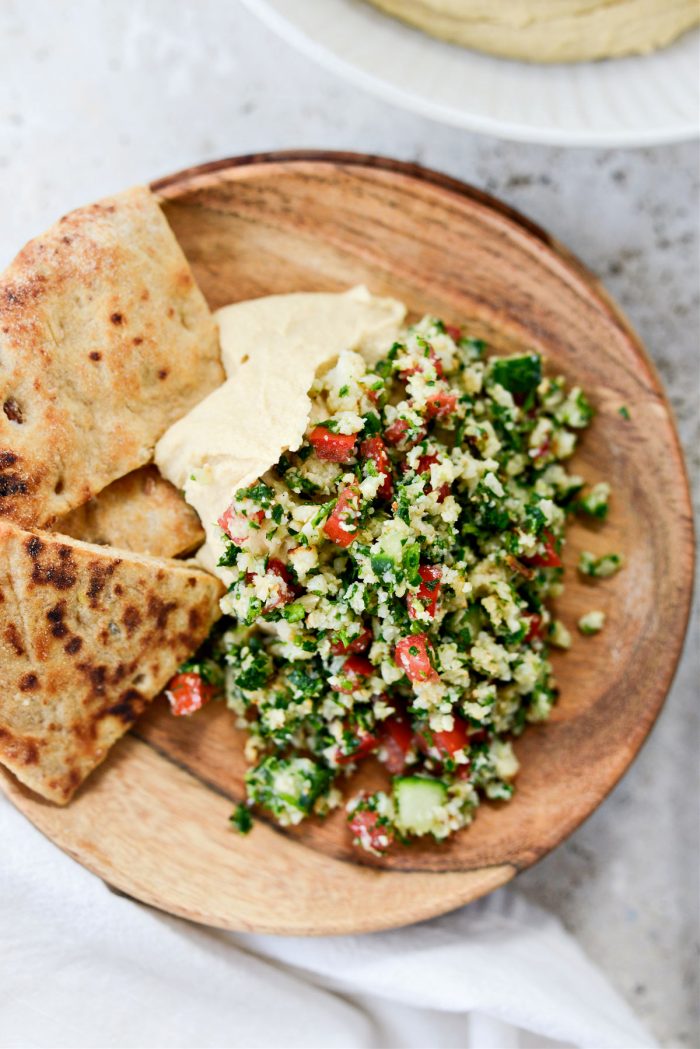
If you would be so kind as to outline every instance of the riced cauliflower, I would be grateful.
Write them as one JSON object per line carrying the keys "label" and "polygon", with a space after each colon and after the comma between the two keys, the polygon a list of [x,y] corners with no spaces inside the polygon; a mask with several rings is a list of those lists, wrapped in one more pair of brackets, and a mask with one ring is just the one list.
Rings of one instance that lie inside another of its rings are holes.
{"label": "riced cauliflower", "polygon": [[[561,593],[566,519],[573,508],[601,520],[607,513],[610,489],[601,481],[582,497],[584,481],[563,467],[593,413],[582,391],[543,375],[539,354],[487,358],[484,343],[430,317],[410,328],[375,362],[348,350],[314,382],[310,420],[303,444],[248,488],[233,492],[218,521],[226,541],[222,562],[234,578],[221,604],[226,616],[201,655],[181,672],[199,680],[200,692],[220,690],[249,736],[248,799],[287,826],[338,805],[342,780],[366,757],[373,754],[394,778],[389,788],[348,801],[349,822],[356,843],[373,853],[426,833],[441,841],[471,821],[481,798],[504,800],[512,796],[518,765],[512,744],[528,723],[546,720],[557,695],[547,645],[570,646],[571,632],[549,612],[548,599]],[[589,576],[606,577],[620,568],[620,556],[583,554],[578,568]],[[592,612],[578,622],[584,634],[601,628],[604,614]],[[247,831],[251,820],[244,806],[233,817],[237,828]]]}

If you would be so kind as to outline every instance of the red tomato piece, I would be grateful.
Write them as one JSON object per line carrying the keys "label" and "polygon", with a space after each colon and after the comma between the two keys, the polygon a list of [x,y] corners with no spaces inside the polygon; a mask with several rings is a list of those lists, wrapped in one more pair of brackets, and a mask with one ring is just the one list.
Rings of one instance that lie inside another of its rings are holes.
{"label": "red tomato piece", "polygon": [[386,720],[382,726],[382,742],[386,755],[384,759],[385,768],[393,775],[401,774],[406,769],[406,757],[413,743],[414,735],[410,723],[403,718],[397,715]]}
{"label": "red tomato piece", "polygon": [[[438,455],[434,454],[428,454],[420,457],[417,464],[416,471],[419,475],[430,471],[431,466],[439,461]],[[445,500],[450,493],[451,489],[450,484],[444,483],[437,491],[437,500],[440,504]],[[429,484],[425,492],[430,493],[435,490]]]}
{"label": "red tomato piece", "polygon": [[421,456],[418,460],[416,468],[416,473],[421,474],[429,472],[432,465],[439,462],[439,456],[436,454],[427,454]]}
{"label": "red tomato piece", "polygon": [[534,459],[538,459],[545,456],[550,450],[551,442],[548,436],[538,448],[530,450],[529,455]]}
{"label": "red tomato piece", "polygon": [[361,494],[357,486],[348,486],[340,492],[335,507],[323,526],[323,531],[330,540],[340,546],[348,547],[357,536]]}
{"label": "red tomato piece", "polygon": [[285,564],[277,559],[270,558],[267,565],[267,572],[275,575],[282,581],[282,585],[278,589],[277,596],[268,600],[265,605],[264,611],[268,612],[275,608],[288,603],[293,599],[295,595],[293,586],[288,568]]}
{"label": "red tomato piece", "polygon": [[446,391],[436,391],[427,398],[425,411],[428,418],[442,419],[451,414],[456,410],[457,402],[457,396]]}
{"label": "red tomato piece", "polygon": [[415,595],[409,593],[407,597],[407,607],[410,618],[417,619],[417,610],[413,604],[416,597],[430,617],[434,618],[440,593],[441,586],[440,582],[441,576],[441,566],[429,565],[419,566],[418,572],[422,581]]}
{"label": "red tomato piece", "polygon": [[356,809],[348,822],[353,835],[364,847],[368,847],[373,852],[383,852],[393,843],[394,837],[393,830],[389,827],[379,824],[379,814],[365,809]]}
{"label": "red tomato piece", "polygon": [[264,510],[257,511],[248,517],[236,511],[232,504],[224,512],[217,522],[233,543],[238,546],[242,546],[250,536],[250,521],[260,524],[265,520]]}
{"label": "red tomato piece", "polygon": [[454,342],[459,342],[462,337],[462,330],[459,326],[451,325],[445,325],[445,329],[447,334],[452,338]]}
{"label": "red tomato piece", "polygon": [[400,639],[395,648],[394,657],[397,664],[406,674],[411,681],[419,683],[437,679],[438,675],[431,663],[430,654],[432,646],[426,634],[416,634]]}
{"label": "red tomato piece", "polygon": [[526,563],[537,567],[562,567],[562,561],[557,552],[555,546],[555,540],[551,532],[545,530],[543,537],[544,552],[528,558],[522,558]]}
{"label": "red tomato piece", "polygon": [[344,655],[363,652],[370,645],[373,636],[370,628],[363,628],[359,634],[351,639],[345,644],[340,641],[331,642],[331,652],[336,655]]}
{"label": "red tomato piece", "polygon": [[171,711],[175,716],[191,715],[211,699],[215,692],[214,687],[204,682],[200,674],[193,672],[185,672],[175,675],[170,681],[165,694],[171,705]]}
{"label": "red tomato piece", "polygon": [[525,617],[529,622],[528,630],[524,638],[526,643],[531,641],[538,637],[542,638],[542,629],[543,623],[542,616],[536,613],[527,613]]}
{"label": "red tomato piece", "polygon": [[384,439],[386,443],[394,447],[401,446],[407,450],[419,443],[425,436],[425,431],[421,429],[417,432],[413,438],[407,440],[406,435],[410,428],[409,422],[404,419],[398,419],[387,427],[384,433]]}
{"label": "red tomato piece", "polygon": [[469,745],[469,735],[467,722],[455,715],[454,716],[454,727],[450,730],[445,730],[431,733],[435,745],[442,754],[449,757],[453,757],[455,753]]}
{"label": "red tomato piece", "polygon": [[336,753],[336,762],[341,765],[351,763],[367,756],[375,750],[379,744],[379,738],[373,734],[368,732],[362,732],[358,737],[358,744],[350,754]]}
{"label": "red tomato piece", "polygon": [[335,690],[346,693],[351,693],[357,689],[362,687],[364,683],[364,678],[368,677],[374,673],[374,667],[366,657],[358,654],[352,654],[344,663],[338,675],[342,678],[342,685],[335,685]]}
{"label": "red tomato piece", "polygon": [[315,426],[309,434],[308,438],[318,458],[323,460],[340,463],[347,463],[354,458],[357,434],[345,434],[335,433],[323,426]]}
{"label": "red tomato piece", "polygon": [[372,460],[378,471],[386,476],[378,490],[378,495],[384,499],[391,499],[393,492],[393,484],[391,474],[391,465],[382,437],[374,436],[362,442],[360,446],[360,453],[363,458]]}
{"label": "red tomato piece", "polygon": [[444,378],[444,371],[442,363],[440,359],[431,346],[428,356],[422,358],[411,367],[402,371],[400,374],[401,378],[405,380],[411,376],[423,370],[423,361],[429,361],[434,364],[436,375],[440,378]]}

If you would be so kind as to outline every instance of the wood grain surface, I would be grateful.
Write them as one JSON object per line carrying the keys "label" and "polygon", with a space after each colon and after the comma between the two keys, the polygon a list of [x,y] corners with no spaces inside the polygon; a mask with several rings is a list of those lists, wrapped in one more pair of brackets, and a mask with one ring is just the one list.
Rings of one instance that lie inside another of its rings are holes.
{"label": "wood grain surface", "polygon": [[[522,766],[513,801],[482,805],[473,826],[443,845],[418,844],[374,860],[353,850],[342,812],[287,832],[260,821],[251,835],[240,839],[227,825],[232,803],[243,796],[242,736],[223,707],[214,704],[193,719],[172,719],[160,700],[65,811],[36,799],[5,774],[0,784],[20,809],[67,852],[125,893],[170,912],[221,927],[285,933],[323,934],[387,928],[441,913],[499,886],[559,843],[594,810],[628,767],[649,732],[667,693],[682,647],[692,587],[693,535],[687,481],[671,414],[655,372],[629,325],[591,274],[536,226],[484,194],[435,173],[396,162],[354,155],[293,153],[237,158],[174,175],[153,186],[211,307],[266,294],[315,290],[340,290],[359,282],[405,301],[415,316],[428,311],[456,324],[466,321],[498,350],[532,347],[546,355],[548,369],[585,388],[598,412],[571,466],[591,481],[606,479],[614,486],[610,517],[604,527],[573,521],[564,557],[567,587],[556,611],[575,635],[572,651],[552,657],[562,695],[548,724],[528,729],[515,746]],[[581,549],[624,552],[627,567],[612,580],[584,582],[574,570]],[[594,608],[607,612],[607,626],[596,638],[580,638],[574,627],[580,614]],[[368,763],[351,785],[381,782],[380,766]]]}

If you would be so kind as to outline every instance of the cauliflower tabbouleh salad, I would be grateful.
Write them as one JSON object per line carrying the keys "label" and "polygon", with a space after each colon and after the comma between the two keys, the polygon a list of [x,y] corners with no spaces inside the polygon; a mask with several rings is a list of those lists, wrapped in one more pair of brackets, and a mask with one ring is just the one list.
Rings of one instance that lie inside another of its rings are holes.
{"label": "cauliflower tabbouleh salad", "polygon": [[[374,754],[392,777],[390,789],[352,797],[346,805],[354,842],[374,854],[423,834],[442,840],[471,821],[481,798],[508,800],[518,768],[511,741],[528,723],[545,721],[557,696],[546,646],[570,644],[569,630],[552,619],[546,600],[563,592],[561,551],[567,514],[574,511],[605,519],[610,488],[602,483],[583,493],[584,481],[563,468],[593,412],[581,389],[567,390],[563,378],[544,378],[538,354],[486,358],[484,343],[430,317],[402,332],[402,337],[373,365],[361,353],[346,351],[313,384],[311,417],[300,449],[286,454],[252,486],[238,490],[218,522],[226,537],[223,564],[231,569],[233,580],[222,602],[224,618],[204,649],[171,683],[168,693],[175,713],[190,713],[219,693],[248,732],[247,804],[238,806],[231,820],[243,833],[250,828],[252,805],[266,810],[283,826],[325,813],[343,802],[338,786],[365,756]],[[583,556],[580,571],[591,576],[608,576],[621,565],[619,555]],[[602,628],[603,613],[591,613],[578,623],[584,635]]]}

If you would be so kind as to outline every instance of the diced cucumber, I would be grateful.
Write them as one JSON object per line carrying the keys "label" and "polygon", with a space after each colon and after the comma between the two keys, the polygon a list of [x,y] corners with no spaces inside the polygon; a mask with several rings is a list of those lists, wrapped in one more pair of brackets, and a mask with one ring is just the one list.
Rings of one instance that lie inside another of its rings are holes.
{"label": "diced cucumber", "polygon": [[395,778],[394,783],[394,795],[397,813],[396,823],[402,831],[419,835],[429,833],[435,826],[436,810],[447,800],[447,789],[442,781],[419,776]]}

